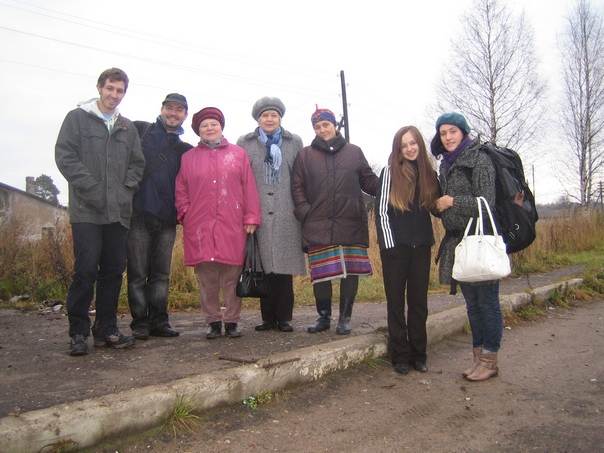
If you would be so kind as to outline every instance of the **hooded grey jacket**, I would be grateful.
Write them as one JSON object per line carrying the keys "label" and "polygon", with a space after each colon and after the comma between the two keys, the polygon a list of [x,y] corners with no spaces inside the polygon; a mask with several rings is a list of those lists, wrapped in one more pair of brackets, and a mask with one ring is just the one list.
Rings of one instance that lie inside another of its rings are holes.
{"label": "hooded grey jacket", "polygon": [[[454,197],[454,205],[440,214],[446,234],[441,243],[439,250],[439,279],[442,284],[450,284],[453,265],[455,248],[461,240],[464,231],[470,218],[478,216],[478,207],[476,197],[483,196],[492,208],[495,204],[495,170],[489,157],[484,153],[480,151],[480,141],[476,140],[458,156],[450,168],[446,169],[445,163],[441,161],[439,178],[442,194]],[[491,282],[481,282],[486,284]]]}
{"label": "hooded grey jacket", "polygon": [[142,178],[145,163],[137,131],[131,121],[119,115],[110,133],[103,120],[91,112],[76,108],[68,113],[61,127],[55,148],[55,160],[59,169],[69,184],[69,211],[71,223],[81,223],[106,224],[118,222],[129,229],[132,210],[132,198]]}

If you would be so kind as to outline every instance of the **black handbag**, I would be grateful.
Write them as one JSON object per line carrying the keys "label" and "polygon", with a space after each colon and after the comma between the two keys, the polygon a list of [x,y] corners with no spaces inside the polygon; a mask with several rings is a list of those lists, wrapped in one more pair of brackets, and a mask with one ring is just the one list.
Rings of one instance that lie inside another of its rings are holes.
{"label": "black handbag", "polygon": [[269,292],[268,283],[264,271],[261,260],[256,233],[248,234],[246,242],[246,255],[244,265],[236,287],[236,295],[239,297],[245,297],[256,298],[267,297]]}

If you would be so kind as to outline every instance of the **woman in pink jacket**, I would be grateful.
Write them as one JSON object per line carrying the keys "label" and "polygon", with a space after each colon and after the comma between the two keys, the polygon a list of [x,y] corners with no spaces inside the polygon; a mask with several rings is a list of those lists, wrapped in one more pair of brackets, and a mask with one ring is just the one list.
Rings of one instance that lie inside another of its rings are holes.
{"label": "woman in pink jacket", "polygon": [[[183,226],[185,265],[194,267],[199,282],[201,307],[209,326],[206,338],[213,339],[221,336],[223,319],[225,324],[225,335],[232,338],[242,336],[237,324],[240,318],[241,300],[236,296],[235,289],[244,261],[246,235],[253,233],[261,221],[260,203],[252,170],[245,150],[237,145],[230,144],[222,134],[225,122],[224,116],[218,108],[207,107],[194,114],[192,122],[193,129],[200,137],[200,143],[183,155],[180,170],[176,180],[176,206],[179,221]],[[218,297],[221,288],[226,310],[222,316]]]}

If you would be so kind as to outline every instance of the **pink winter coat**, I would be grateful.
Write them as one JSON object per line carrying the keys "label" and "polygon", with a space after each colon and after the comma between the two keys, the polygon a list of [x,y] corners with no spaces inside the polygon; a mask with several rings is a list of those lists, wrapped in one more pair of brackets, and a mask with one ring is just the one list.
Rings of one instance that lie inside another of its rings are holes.
{"label": "pink winter coat", "polygon": [[259,225],[261,221],[260,203],[254,176],[245,150],[239,146],[231,144],[223,138],[222,143],[214,150],[201,143],[182,155],[181,167],[176,179],[175,195],[178,220],[183,226],[185,265],[194,266],[202,262],[215,262],[233,265],[242,265],[244,260],[246,233],[243,225]]}

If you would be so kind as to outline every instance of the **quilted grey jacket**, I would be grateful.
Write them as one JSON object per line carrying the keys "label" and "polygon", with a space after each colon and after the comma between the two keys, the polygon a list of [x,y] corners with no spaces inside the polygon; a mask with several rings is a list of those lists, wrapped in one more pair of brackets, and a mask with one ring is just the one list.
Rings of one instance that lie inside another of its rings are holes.
{"label": "quilted grey jacket", "polygon": [[[454,199],[453,206],[442,213],[441,218],[446,234],[439,248],[439,279],[442,284],[450,284],[453,265],[455,248],[460,241],[469,219],[478,216],[478,208],[476,197],[483,196],[493,209],[495,199],[495,170],[489,157],[484,153],[480,151],[480,143],[477,138],[466,150],[461,152],[447,172],[444,162],[441,161],[439,179],[443,195],[451,195]],[[481,282],[485,284],[490,282]]]}

